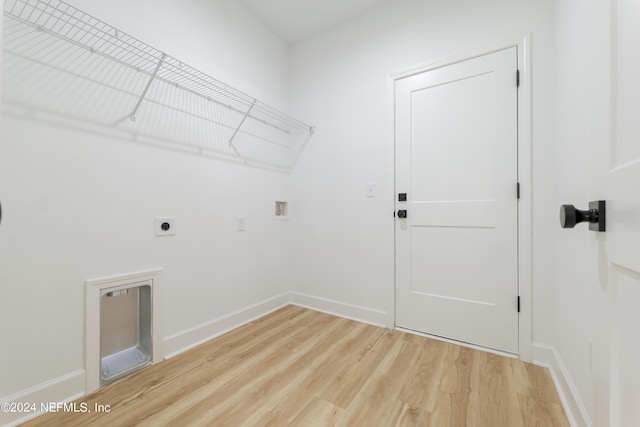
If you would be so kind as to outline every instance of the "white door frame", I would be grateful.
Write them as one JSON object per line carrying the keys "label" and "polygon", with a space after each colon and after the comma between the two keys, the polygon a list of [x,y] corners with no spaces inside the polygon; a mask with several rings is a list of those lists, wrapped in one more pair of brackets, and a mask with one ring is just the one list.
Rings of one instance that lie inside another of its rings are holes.
{"label": "white door frame", "polygon": [[[531,131],[531,34],[527,34],[518,42],[501,44],[488,49],[477,50],[460,54],[419,65],[391,74],[388,78],[388,115],[390,122],[390,140],[394,141],[393,147],[394,179],[395,173],[395,82],[400,79],[513,47],[517,47],[518,67],[520,74],[520,84],[518,94],[518,181],[520,185],[520,196],[518,208],[518,286],[520,302],[518,353],[521,360],[532,361],[531,349],[533,336],[532,331],[532,224],[531,160]],[[386,327],[396,328],[395,273],[393,283],[387,290],[387,316]],[[391,198],[392,209],[395,209],[395,198]],[[391,222],[394,229],[394,246],[395,244],[395,222]],[[394,267],[395,265],[395,248],[394,250]]]}

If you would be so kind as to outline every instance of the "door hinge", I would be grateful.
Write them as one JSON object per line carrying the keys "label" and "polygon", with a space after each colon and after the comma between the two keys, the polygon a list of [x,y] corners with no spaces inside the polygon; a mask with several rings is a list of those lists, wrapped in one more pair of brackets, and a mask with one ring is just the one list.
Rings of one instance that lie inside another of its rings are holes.
{"label": "door hinge", "polygon": [[520,72],[519,70],[520,69],[516,70],[516,84],[518,88],[520,85]]}
{"label": "door hinge", "polygon": [[516,187],[517,199],[520,199],[520,184],[518,181]]}
{"label": "door hinge", "polygon": [[520,313],[520,296],[518,296],[517,299],[517,312]]}

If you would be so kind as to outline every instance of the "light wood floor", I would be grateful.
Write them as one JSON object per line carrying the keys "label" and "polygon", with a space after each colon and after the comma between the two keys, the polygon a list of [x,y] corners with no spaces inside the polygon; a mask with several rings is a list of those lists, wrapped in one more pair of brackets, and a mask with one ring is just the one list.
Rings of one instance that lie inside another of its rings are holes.
{"label": "light wood floor", "polygon": [[24,425],[67,426],[349,426],[383,427],[388,426],[485,426],[490,427],[545,426],[569,426],[549,374],[547,370],[521,361],[396,331],[392,331],[293,306],[288,306],[173,358],[145,369],[79,400],[93,409],[95,404],[110,405],[110,413],[48,413]]}

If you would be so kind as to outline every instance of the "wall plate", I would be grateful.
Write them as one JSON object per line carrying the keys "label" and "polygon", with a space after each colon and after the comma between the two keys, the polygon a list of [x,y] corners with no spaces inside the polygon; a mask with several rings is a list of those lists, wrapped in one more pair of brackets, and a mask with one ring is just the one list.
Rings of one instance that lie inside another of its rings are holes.
{"label": "wall plate", "polygon": [[275,203],[275,207],[274,218],[278,220],[288,220],[289,218],[289,206],[288,201],[284,200],[276,200]]}
{"label": "wall plate", "polygon": [[365,197],[371,198],[376,196],[376,186],[374,182],[367,182],[365,186]]}
{"label": "wall plate", "polygon": [[175,235],[176,229],[176,222],[175,217],[155,217],[155,236],[164,236]]}
{"label": "wall plate", "polygon": [[237,219],[237,231],[246,231],[246,216],[238,216]]}

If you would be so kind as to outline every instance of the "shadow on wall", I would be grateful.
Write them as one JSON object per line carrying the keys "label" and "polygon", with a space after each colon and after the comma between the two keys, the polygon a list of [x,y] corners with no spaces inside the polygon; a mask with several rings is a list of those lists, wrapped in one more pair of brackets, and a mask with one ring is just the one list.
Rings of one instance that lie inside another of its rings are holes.
{"label": "shadow on wall", "polygon": [[98,20],[63,2],[32,0],[9,0],[4,3],[5,17],[3,35],[3,113],[10,115],[127,140],[284,172],[291,171],[313,132],[312,127],[265,104]]}

